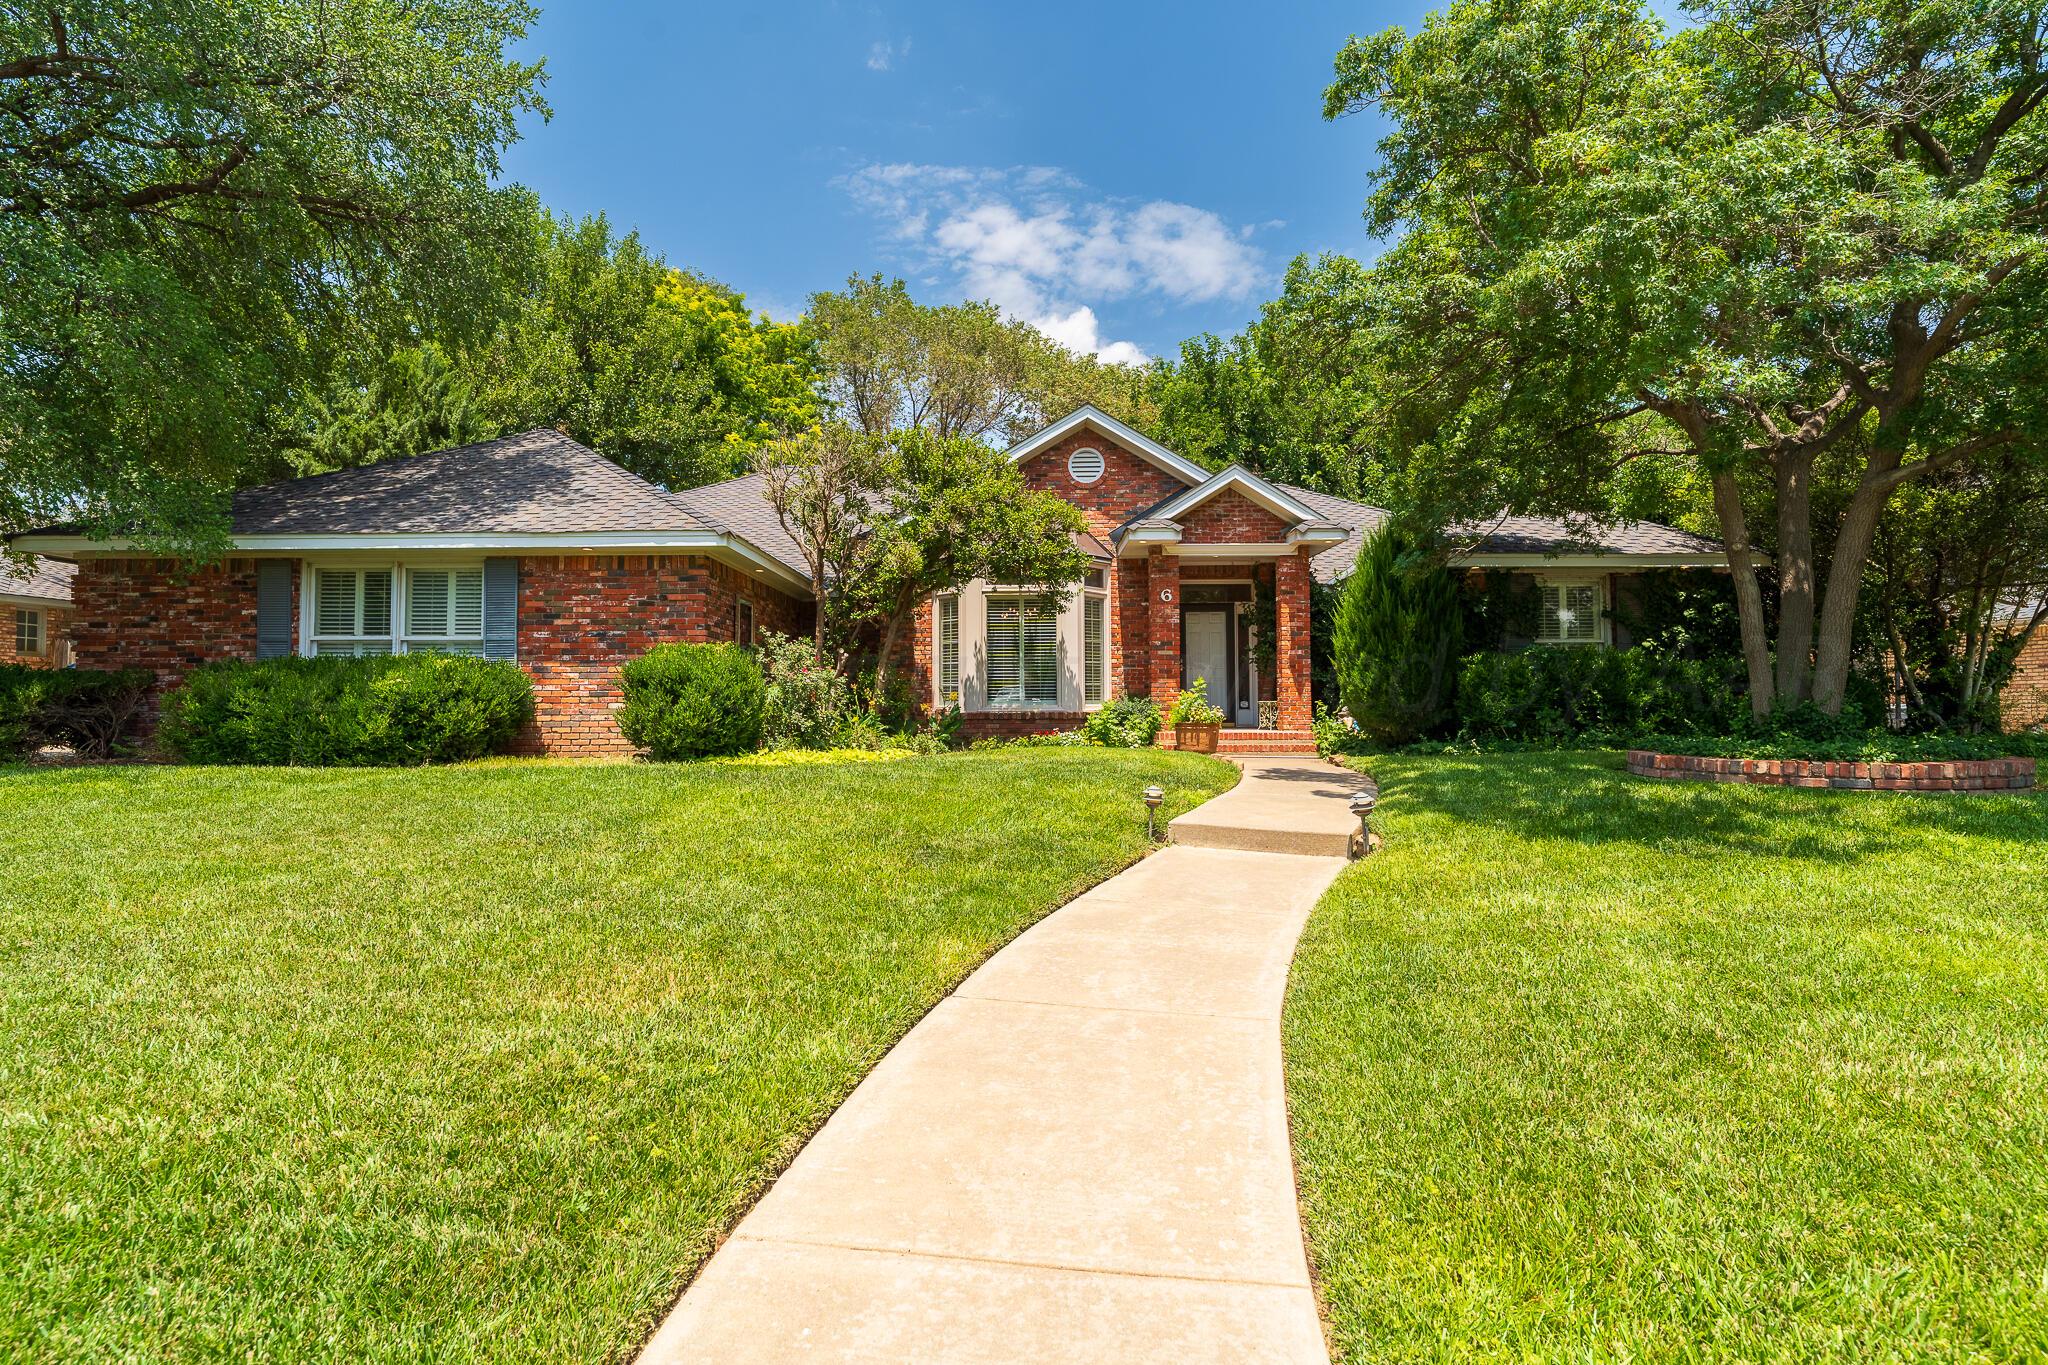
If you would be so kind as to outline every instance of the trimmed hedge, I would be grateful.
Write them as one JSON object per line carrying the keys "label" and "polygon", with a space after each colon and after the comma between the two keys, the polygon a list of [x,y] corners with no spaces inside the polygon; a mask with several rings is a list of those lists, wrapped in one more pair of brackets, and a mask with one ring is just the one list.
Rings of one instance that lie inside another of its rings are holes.
{"label": "trimmed hedge", "polygon": [[0,664],[0,758],[20,758],[48,745],[67,745],[85,756],[104,758],[130,736],[154,679],[147,670],[98,671],[70,669],[54,670]]}
{"label": "trimmed hedge", "polygon": [[273,766],[407,766],[474,759],[506,750],[535,713],[531,680],[516,665],[451,654],[416,653],[372,658],[325,657],[215,663],[196,670],[166,700],[157,740],[168,753],[191,763]]}
{"label": "trimmed hedge", "polygon": [[1460,668],[1457,698],[1460,733],[1470,738],[1522,741],[1560,741],[1589,735],[1684,734],[1729,734],[1747,720],[1746,672],[1740,659],[1687,660],[1658,651],[1541,646],[1513,654],[1486,653],[1467,656]]}
{"label": "trimmed hedge", "polygon": [[659,646],[625,665],[620,674],[625,703],[617,720],[626,740],[658,760],[683,760],[745,753],[760,747],[768,691],[762,669],[753,652],[734,644],[676,644]]}

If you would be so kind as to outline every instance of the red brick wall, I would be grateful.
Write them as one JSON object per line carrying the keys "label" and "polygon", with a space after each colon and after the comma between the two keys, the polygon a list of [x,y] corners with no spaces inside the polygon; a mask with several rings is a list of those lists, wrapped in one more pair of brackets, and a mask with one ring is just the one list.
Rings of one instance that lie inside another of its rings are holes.
{"label": "red brick wall", "polygon": [[1310,650],[1309,641],[1310,615],[1308,551],[1304,550],[1279,560],[1276,566],[1275,597],[1276,637],[1276,699],[1278,703],[1278,729],[1307,729],[1312,721]]}
{"label": "red brick wall", "polygon": [[1226,489],[1177,519],[1181,523],[1183,543],[1275,543],[1284,539],[1289,523],[1245,497],[1234,488]]}
{"label": "red brick wall", "polygon": [[2037,631],[2017,658],[2014,676],[2000,695],[2000,713],[2004,729],[2014,731],[2048,725],[2048,627]]}
{"label": "red brick wall", "polygon": [[1136,697],[1153,695],[1149,641],[1151,626],[1149,560],[1123,559],[1117,562],[1112,582],[1112,660],[1116,670],[1112,682],[1112,693]]}
{"label": "red brick wall", "polygon": [[1768,760],[1675,755],[1632,749],[1627,754],[1628,769],[1633,775],[1664,780],[1695,780],[1845,790],[1930,791],[1978,792],[2033,789],[2037,764],[2031,759],[1888,763],[1824,760]]}
{"label": "red brick wall", "polygon": [[[70,604],[39,600],[33,605],[0,603],[0,664],[21,664],[33,667],[56,667],[61,660],[62,644],[72,636],[75,614]],[[42,619],[42,650],[35,653],[17,653],[15,649],[15,612],[19,609],[40,612]]]}
{"label": "red brick wall", "polygon": [[[732,640],[737,600],[754,602],[757,631],[809,632],[809,606],[738,570],[704,556],[529,557],[521,559],[518,659],[535,681],[537,721],[519,746],[524,753],[621,754],[630,751],[616,728],[617,670],[626,661],[658,643]],[[175,560],[102,560],[83,563],[73,585],[75,659],[81,667],[148,667],[166,687],[202,663],[256,657],[256,561],[234,558],[212,568],[190,571]],[[293,565],[293,640],[298,639],[298,571]]]}
{"label": "red brick wall", "polygon": [[[1093,533],[1107,544],[1109,533],[1139,512],[1185,490],[1188,486],[1179,478],[1105,438],[1087,431],[1071,436],[1024,461],[1019,468],[1028,486],[1051,492],[1082,509]],[[1104,475],[1092,484],[1077,484],[1067,472],[1068,457],[1079,448],[1094,448],[1104,456]]]}
{"label": "red brick wall", "polygon": [[[1164,708],[1169,707],[1179,690],[1181,675],[1181,613],[1183,609],[1179,558],[1154,548],[1146,561],[1148,624],[1146,636],[1146,669],[1152,697]],[[1162,594],[1170,592],[1172,601],[1162,600]]]}
{"label": "red brick wall", "polygon": [[[1110,533],[1137,513],[1187,489],[1184,481],[1102,435],[1082,430],[1024,461],[1020,468],[1028,486],[1053,493],[1083,510],[1091,532],[1109,546]],[[1109,695],[1147,696],[1151,684],[1147,582],[1143,560],[1120,559],[1110,563],[1107,581],[1110,604]],[[1092,484],[1076,483],[1067,472],[1068,457],[1079,448],[1095,448],[1104,458],[1104,475]],[[1172,674],[1177,683],[1178,662]]]}
{"label": "red brick wall", "polygon": [[[254,659],[256,654],[256,559],[237,558],[196,570],[176,560],[130,559],[85,560],[73,580],[74,661],[83,669],[145,667],[156,673],[160,688],[173,684],[194,667],[224,659]],[[296,639],[297,570],[293,575],[294,635]]]}
{"label": "red brick wall", "polygon": [[966,713],[962,718],[962,731],[969,739],[996,738],[1009,739],[1078,729],[1086,719],[1085,712],[996,710]]}
{"label": "red brick wall", "polygon": [[704,556],[530,556],[521,559],[518,658],[535,681],[536,723],[519,745],[521,752],[571,756],[620,755],[632,752],[616,725],[616,712],[622,701],[616,678],[620,666],[658,644],[732,641],[737,600],[754,602],[756,630],[798,634],[809,630],[808,606],[729,566]]}

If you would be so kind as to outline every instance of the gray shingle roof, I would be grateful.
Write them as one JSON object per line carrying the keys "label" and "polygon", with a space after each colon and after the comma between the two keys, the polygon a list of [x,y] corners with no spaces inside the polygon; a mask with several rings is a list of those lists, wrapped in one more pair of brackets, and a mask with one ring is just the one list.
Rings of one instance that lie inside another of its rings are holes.
{"label": "gray shingle roof", "polygon": [[77,566],[48,559],[35,559],[25,572],[0,559],[0,596],[37,599],[66,603],[72,601],[72,583]]}
{"label": "gray shingle roof", "polygon": [[801,548],[785,529],[767,497],[764,474],[755,473],[685,491],[673,495],[708,527],[737,535],[777,559],[799,576],[809,576]]}
{"label": "gray shingle roof", "polygon": [[1722,547],[1716,542],[1654,522],[1624,521],[1584,525],[1576,538],[1565,519],[1534,516],[1505,516],[1456,528],[1460,532],[1482,536],[1475,552],[1494,554],[1541,554],[1557,549],[1624,555],[1719,554]]}
{"label": "gray shingle roof", "polygon": [[707,529],[676,496],[653,485],[558,432],[540,429],[509,437],[241,491],[233,499],[233,530],[236,535],[475,533],[539,534],[609,531],[691,531]]}
{"label": "gray shingle roof", "polygon": [[[1572,525],[1562,518],[1534,516],[1505,516],[1453,528],[1453,534],[1477,537],[1471,553],[1543,556],[1552,553],[1602,553],[1620,556],[1663,555],[1719,555],[1722,547],[1716,542],[1660,524],[1636,521],[1583,525],[1575,536]],[[1385,522],[1389,514],[1382,509],[1306,489],[1280,485],[1322,515],[1352,530],[1346,541],[1314,557],[1310,570],[1319,581],[1330,583],[1350,572],[1366,536]]]}

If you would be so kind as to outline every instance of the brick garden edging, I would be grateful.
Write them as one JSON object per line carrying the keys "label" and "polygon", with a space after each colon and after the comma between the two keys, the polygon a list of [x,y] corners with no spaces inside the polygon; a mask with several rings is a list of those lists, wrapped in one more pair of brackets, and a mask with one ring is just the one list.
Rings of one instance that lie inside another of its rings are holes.
{"label": "brick garden edging", "polygon": [[1630,749],[1627,756],[1628,771],[1633,775],[1664,780],[1698,780],[1831,789],[1913,791],[2000,791],[2033,789],[2037,765],[2032,758],[1907,762],[1898,763],[1825,760],[1784,760],[1685,756]]}

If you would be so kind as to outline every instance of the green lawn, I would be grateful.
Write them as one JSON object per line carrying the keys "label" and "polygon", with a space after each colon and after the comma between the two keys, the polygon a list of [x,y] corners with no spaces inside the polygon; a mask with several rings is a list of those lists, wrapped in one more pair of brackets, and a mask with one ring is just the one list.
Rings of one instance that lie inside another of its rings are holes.
{"label": "green lawn", "polygon": [[1174,814],[1233,780],[1221,762],[1158,752],[1032,750],[885,763],[768,767],[491,765],[404,773],[126,768],[0,775],[0,1359],[599,1360],[631,1351],[719,1234],[881,1054],[970,969],[1038,916],[1142,853],[1144,783],[1164,782]]}
{"label": "green lawn", "polygon": [[1294,969],[1285,1028],[1289,1090],[1310,1238],[1338,1347],[1357,1360],[2042,1360],[2048,1357],[2048,797],[1900,796],[1661,784],[1628,779],[1614,755],[1371,759],[1382,785],[1386,850],[1347,872],[1312,918]]}

